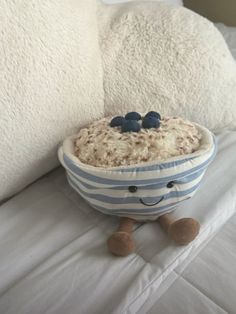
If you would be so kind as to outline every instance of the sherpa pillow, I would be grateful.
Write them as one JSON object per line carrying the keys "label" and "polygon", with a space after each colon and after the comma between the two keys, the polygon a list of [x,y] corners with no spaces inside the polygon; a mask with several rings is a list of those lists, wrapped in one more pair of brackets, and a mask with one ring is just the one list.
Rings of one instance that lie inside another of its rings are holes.
{"label": "sherpa pillow", "polygon": [[68,1],[46,0],[24,1],[2,0],[0,4],[0,40],[1,44],[0,55],[0,184],[0,200],[9,196],[21,189],[56,166],[58,162],[56,151],[59,142],[78,128],[104,115],[104,107],[102,77],[102,69],[98,38],[96,7],[96,0],[76,0]]}
{"label": "sherpa pillow", "polygon": [[212,130],[217,130],[236,127],[236,65],[221,34],[210,21],[183,7],[168,5],[162,2],[131,3],[112,6],[104,6],[100,8],[100,38],[104,67],[105,111],[105,115],[113,115],[128,111],[141,111],[156,110],[161,112],[165,115],[178,115],[206,126]]}

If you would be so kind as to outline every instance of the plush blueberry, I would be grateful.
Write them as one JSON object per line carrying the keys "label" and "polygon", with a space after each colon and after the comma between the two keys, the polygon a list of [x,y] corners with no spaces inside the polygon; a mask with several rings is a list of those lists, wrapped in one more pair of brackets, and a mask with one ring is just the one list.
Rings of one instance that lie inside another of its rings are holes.
{"label": "plush blueberry", "polygon": [[139,113],[135,112],[130,112],[126,114],[125,119],[128,120],[138,120],[136,121],[141,120],[141,115]]}
{"label": "plush blueberry", "polygon": [[139,132],[141,127],[140,128],[140,124],[135,120],[127,120],[122,126],[122,132]]}
{"label": "plush blueberry", "polygon": [[126,121],[124,117],[120,116],[117,116],[115,117],[111,120],[110,125],[111,127],[115,127],[122,126],[125,122]]}
{"label": "plush blueberry", "polygon": [[160,114],[159,113],[154,111],[152,111],[148,112],[145,116],[146,117],[150,117],[148,116],[154,117],[160,120],[161,118]]}
{"label": "plush blueberry", "polygon": [[144,128],[148,129],[151,128],[159,128],[160,124],[159,118],[158,120],[157,118],[150,116],[146,117],[145,117],[142,122],[143,129]]}

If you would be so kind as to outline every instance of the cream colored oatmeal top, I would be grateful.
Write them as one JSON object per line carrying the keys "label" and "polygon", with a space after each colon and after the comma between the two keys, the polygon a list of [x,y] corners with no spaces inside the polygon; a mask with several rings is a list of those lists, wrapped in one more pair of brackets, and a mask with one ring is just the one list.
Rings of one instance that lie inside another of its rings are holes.
{"label": "cream colored oatmeal top", "polygon": [[110,127],[111,117],[99,120],[93,123],[89,126],[80,130],[75,140],[75,154],[81,162],[97,167],[111,167],[124,166],[153,161],[159,161],[176,156],[189,154],[195,152],[199,148],[202,136],[196,126],[189,121],[178,117],[163,117],[160,121],[160,127],[156,128],[146,129],[142,128],[138,133],[134,132],[121,133],[121,127]]}

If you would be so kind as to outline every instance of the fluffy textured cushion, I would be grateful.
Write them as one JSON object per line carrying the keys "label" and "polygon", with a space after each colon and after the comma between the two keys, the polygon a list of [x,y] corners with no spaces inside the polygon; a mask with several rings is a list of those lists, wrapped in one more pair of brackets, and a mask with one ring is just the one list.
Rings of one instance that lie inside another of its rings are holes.
{"label": "fluffy textured cushion", "polygon": [[[195,152],[191,154],[174,157],[161,162],[154,161],[130,166],[123,166],[110,168],[96,167],[84,164],[74,155],[74,140],[76,135],[65,140],[62,146],[59,150],[59,159],[67,171],[67,175],[69,183],[92,207],[106,214],[130,217],[139,220],[155,219],[164,213],[173,210],[176,205],[194,195],[208,166],[215,156],[215,142],[213,134],[203,127],[196,125],[202,135],[202,140],[200,148]],[[135,186],[135,194],[130,188]]]}
{"label": "fluffy textured cushion", "polygon": [[1,44],[0,55],[0,149],[0,199],[7,197],[58,165],[56,152],[59,141],[75,132],[75,128],[82,126],[96,118],[103,116],[104,111],[102,68],[98,38],[96,10],[96,1],[88,0],[80,1],[74,0],[68,1],[46,0],[24,1],[2,0],[0,4],[0,40]]}
{"label": "fluffy textured cushion", "polygon": [[172,6],[160,2],[132,3],[100,7],[100,37],[104,66],[105,114],[112,114],[135,110],[140,111],[156,110],[165,115],[178,115],[199,123],[213,130],[218,130],[226,127],[231,128],[236,128],[236,65],[222,36],[212,23],[196,14],[180,6]]}

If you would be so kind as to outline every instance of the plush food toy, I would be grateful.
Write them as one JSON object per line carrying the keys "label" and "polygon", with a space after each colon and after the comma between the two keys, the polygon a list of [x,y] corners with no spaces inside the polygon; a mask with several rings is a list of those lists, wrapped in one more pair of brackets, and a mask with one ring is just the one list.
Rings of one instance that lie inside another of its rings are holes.
{"label": "plush food toy", "polygon": [[107,242],[109,250],[116,255],[125,256],[134,251],[135,245],[132,236],[132,231],[135,221],[157,220],[172,239],[179,245],[185,245],[192,241],[199,233],[200,225],[194,218],[184,218],[174,221],[170,214],[179,203],[193,196],[197,190],[208,166],[214,158],[216,150],[214,135],[204,127],[177,117],[161,117],[159,113],[152,111],[143,116],[136,112],[130,112],[123,116],[102,119],[79,131],[79,133],[66,139],[59,151],[59,159],[66,170],[69,183],[91,206],[105,214],[121,216],[118,230],[111,235]]}

